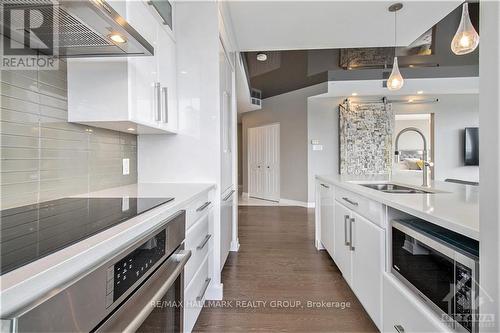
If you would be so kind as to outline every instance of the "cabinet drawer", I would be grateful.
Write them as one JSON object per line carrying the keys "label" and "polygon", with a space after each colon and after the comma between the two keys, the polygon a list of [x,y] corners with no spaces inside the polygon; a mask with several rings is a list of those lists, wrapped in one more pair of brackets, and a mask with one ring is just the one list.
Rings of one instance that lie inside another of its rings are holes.
{"label": "cabinet drawer", "polygon": [[368,199],[362,196],[346,190],[342,188],[337,187],[335,190],[335,196],[336,200],[355,212],[365,217],[374,223],[384,228],[383,221],[384,221],[383,216],[384,209],[382,204],[378,202]]}
{"label": "cabinet drawer", "polygon": [[396,333],[401,332],[409,332],[413,333],[418,332],[451,332],[453,331],[440,321],[439,316],[430,309],[416,296],[390,274],[384,273],[383,292],[383,332],[392,332]]}
{"label": "cabinet drawer", "polygon": [[211,236],[209,233],[209,214],[205,214],[205,216],[195,223],[187,232],[185,240],[185,249],[191,250],[192,255],[185,267],[184,281],[186,287],[191,282],[192,278],[209,251],[211,240]]}
{"label": "cabinet drawer", "polygon": [[184,332],[191,332],[202,309],[205,299],[205,293],[210,282],[208,277],[209,273],[208,268],[208,255],[204,259],[202,264],[199,268],[192,280],[186,288],[184,294]]}
{"label": "cabinet drawer", "polygon": [[212,207],[212,203],[209,199],[209,194],[206,192],[194,199],[188,206],[186,210],[186,231],[204,214]]}

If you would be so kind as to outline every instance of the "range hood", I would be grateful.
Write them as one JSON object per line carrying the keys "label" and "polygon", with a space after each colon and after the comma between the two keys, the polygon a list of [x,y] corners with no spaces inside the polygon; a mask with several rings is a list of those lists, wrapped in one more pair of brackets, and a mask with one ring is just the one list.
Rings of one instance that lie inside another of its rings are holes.
{"label": "range hood", "polygon": [[[154,55],[154,48],[135,29],[108,4],[103,0],[4,0],[4,6],[23,10],[32,9],[44,22],[31,24],[37,28],[29,29],[31,33],[27,34],[28,29],[18,28],[23,26],[23,22],[14,22],[15,17],[11,16],[11,28],[3,26],[10,31],[11,39],[25,45],[29,39],[31,49],[35,49],[43,54],[47,48],[43,41],[52,39],[60,57],[104,57]],[[27,40],[26,35],[30,36]]]}

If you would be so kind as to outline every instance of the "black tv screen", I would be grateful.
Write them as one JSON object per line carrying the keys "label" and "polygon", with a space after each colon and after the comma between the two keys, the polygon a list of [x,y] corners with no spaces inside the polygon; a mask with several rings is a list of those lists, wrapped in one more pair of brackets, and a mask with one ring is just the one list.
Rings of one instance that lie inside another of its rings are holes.
{"label": "black tv screen", "polygon": [[471,127],[469,128],[465,128],[464,151],[464,165],[479,165],[479,127]]}

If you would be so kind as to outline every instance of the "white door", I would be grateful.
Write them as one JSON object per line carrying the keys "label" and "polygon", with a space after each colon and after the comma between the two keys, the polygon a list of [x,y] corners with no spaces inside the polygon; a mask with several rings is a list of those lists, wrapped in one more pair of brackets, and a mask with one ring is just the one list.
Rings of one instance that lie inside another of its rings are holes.
{"label": "white door", "polygon": [[351,285],[351,253],[349,244],[350,236],[350,219],[352,215],[351,211],[342,205],[335,201],[334,206],[335,221],[334,234],[334,260],[341,272],[345,280]]}
{"label": "white door", "polygon": [[279,201],[280,197],[280,161],[279,157],[280,151],[280,129],[279,124],[273,124],[269,125],[263,126],[248,129],[248,186],[249,196],[262,199],[274,201]]}
{"label": "white door", "polygon": [[382,301],[382,273],[384,269],[384,230],[358,214],[352,213],[351,220],[353,224],[352,247],[352,282],[351,286],[356,295],[378,328],[381,329],[382,311],[381,313]]}

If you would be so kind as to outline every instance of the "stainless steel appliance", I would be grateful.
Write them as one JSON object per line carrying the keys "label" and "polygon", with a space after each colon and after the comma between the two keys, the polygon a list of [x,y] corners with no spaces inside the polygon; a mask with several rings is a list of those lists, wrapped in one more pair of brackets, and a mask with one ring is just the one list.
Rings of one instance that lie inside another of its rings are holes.
{"label": "stainless steel appliance", "polygon": [[478,332],[477,320],[479,315],[479,245],[477,241],[471,239],[427,222],[419,220],[393,220],[392,225],[392,264],[391,272],[419,296],[438,314],[447,325],[459,332]]}
{"label": "stainless steel appliance", "polygon": [[32,12],[44,18],[37,21],[34,27],[29,27],[30,33],[26,34],[26,29],[10,27],[24,27],[24,21],[12,15],[10,20],[20,20],[11,24],[1,21],[4,31],[8,30],[8,37],[22,44],[28,43],[32,49],[38,49],[43,54],[46,46],[39,41],[48,40],[54,40],[60,57],[88,57],[111,56],[131,56],[154,55],[154,47],[144,38],[104,0],[6,0],[2,2],[4,10],[14,9]]}
{"label": "stainless steel appliance", "polygon": [[12,332],[80,332],[84,331],[105,332],[141,331],[146,332],[181,332],[183,320],[183,268],[192,253],[182,249],[185,236],[185,212],[181,211],[171,218],[162,222],[157,228],[99,266],[56,290],[44,299],[39,300],[30,307],[2,320],[2,329],[9,325]]}

